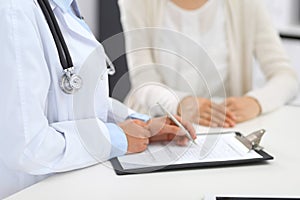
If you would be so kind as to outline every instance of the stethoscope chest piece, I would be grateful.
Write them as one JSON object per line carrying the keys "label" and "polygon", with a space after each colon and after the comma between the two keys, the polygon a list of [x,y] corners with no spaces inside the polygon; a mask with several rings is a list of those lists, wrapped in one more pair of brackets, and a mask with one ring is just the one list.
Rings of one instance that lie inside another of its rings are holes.
{"label": "stethoscope chest piece", "polygon": [[60,86],[63,92],[65,92],[67,94],[73,94],[82,88],[83,83],[82,78],[78,75],[74,74],[70,72],[66,72],[62,77],[60,84]]}

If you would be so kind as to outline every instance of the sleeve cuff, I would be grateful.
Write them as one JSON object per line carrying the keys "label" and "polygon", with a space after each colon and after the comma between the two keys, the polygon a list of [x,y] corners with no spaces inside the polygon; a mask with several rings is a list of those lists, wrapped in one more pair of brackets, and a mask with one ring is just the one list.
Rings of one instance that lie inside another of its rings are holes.
{"label": "sleeve cuff", "polygon": [[265,114],[270,112],[274,110],[281,105],[277,101],[277,99],[274,99],[271,103],[265,93],[264,95],[261,90],[255,90],[257,91],[252,91],[247,93],[245,96],[251,97],[255,99],[259,104],[261,108],[261,114]]}
{"label": "sleeve cuff", "polygon": [[106,124],[108,131],[109,131],[111,143],[111,147],[110,158],[112,158],[124,155],[127,153],[128,144],[126,136],[122,129],[115,124],[110,123]]}
{"label": "sleeve cuff", "polygon": [[140,120],[144,122],[146,122],[150,120],[152,118],[150,116],[143,114],[138,113],[134,113],[130,115],[126,118],[129,119],[135,119]]}

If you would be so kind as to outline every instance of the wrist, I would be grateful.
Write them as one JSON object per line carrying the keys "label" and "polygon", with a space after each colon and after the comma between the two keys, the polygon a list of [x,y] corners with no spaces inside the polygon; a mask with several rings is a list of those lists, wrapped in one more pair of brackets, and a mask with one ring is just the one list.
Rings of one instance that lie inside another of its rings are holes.
{"label": "wrist", "polygon": [[[186,102],[191,101],[189,100],[196,98],[192,96],[187,96],[183,98],[179,103],[177,107],[177,113],[179,116],[183,116],[182,115],[183,108]],[[188,102],[187,104],[189,104]]]}
{"label": "wrist", "polygon": [[110,158],[113,158],[119,156],[125,155],[127,151],[128,147],[128,142],[127,137],[125,131],[118,125],[109,123],[107,124],[106,125],[107,129],[109,130],[111,147]]}
{"label": "wrist", "polygon": [[258,100],[255,98],[251,96],[245,96],[245,98],[246,98],[253,102],[253,103],[257,109],[257,116],[259,116],[262,112],[262,108]]}

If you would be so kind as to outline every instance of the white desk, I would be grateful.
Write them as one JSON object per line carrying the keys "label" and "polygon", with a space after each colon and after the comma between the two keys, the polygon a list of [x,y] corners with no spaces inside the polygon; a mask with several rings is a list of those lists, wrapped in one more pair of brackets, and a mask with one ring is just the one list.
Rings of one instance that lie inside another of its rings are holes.
{"label": "white desk", "polygon": [[262,128],[267,129],[267,133],[264,137],[262,142],[268,152],[275,157],[274,161],[269,162],[269,164],[246,166],[192,170],[124,176],[117,176],[111,167],[109,162],[85,169],[54,176],[23,191],[8,199],[41,199],[45,200],[62,199],[154,199],[189,199],[187,200],[200,199],[205,194],[225,194],[248,195],[257,195],[300,196],[300,107],[291,107],[287,106],[268,115],[263,116],[254,120],[239,125],[235,128],[242,132],[247,133]]}

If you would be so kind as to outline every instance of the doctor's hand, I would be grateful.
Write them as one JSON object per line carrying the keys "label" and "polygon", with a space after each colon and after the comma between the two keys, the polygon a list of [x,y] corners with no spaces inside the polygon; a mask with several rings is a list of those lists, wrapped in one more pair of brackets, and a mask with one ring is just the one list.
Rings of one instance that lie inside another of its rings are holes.
{"label": "doctor's hand", "polygon": [[258,101],[251,97],[245,96],[243,97],[233,97],[226,99],[222,105],[225,106],[226,106],[227,110],[231,112],[234,116],[236,124],[237,123],[243,122],[254,118],[261,114],[261,107]]}
{"label": "doctor's hand", "polygon": [[[158,118],[154,118],[148,121],[147,123],[139,120],[127,120],[123,122],[118,124],[122,128],[126,135],[128,143],[128,153],[136,153],[141,152],[147,149],[149,142],[153,142],[170,141],[174,140],[178,145],[182,146],[186,145],[189,141],[184,132],[167,117],[160,117]],[[192,138],[196,140],[196,133],[192,125],[188,122],[181,120],[181,117],[175,116],[178,121],[188,130]]]}
{"label": "doctor's hand", "polygon": [[[189,140],[186,136],[186,134],[169,118],[165,116],[165,117],[154,118],[148,121],[145,126],[151,133],[151,135],[150,142],[167,141],[174,141],[178,144],[176,145],[184,146],[188,144]],[[175,116],[175,117],[186,129],[190,134],[193,139],[196,139],[196,134],[195,130],[192,125],[192,124],[187,121],[182,120],[179,116]]]}
{"label": "doctor's hand", "polygon": [[134,120],[130,119],[118,124],[119,127],[123,130],[125,134],[127,139],[128,145],[127,153],[137,153],[142,152],[146,150],[149,143],[149,139],[151,136],[151,132],[146,128],[145,127],[138,124],[139,123],[136,122],[140,120]]}
{"label": "doctor's hand", "polygon": [[235,126],[235,119],[233,113],[227,109],[225,105],[219,105],[214,103],[208,99],[198,97],[194,97],[190,96],[185,98],[179,103],[177,111],[180,116],[184,119],[196,124],[199,124],[204,126],[217,127],[222,127],[227,128]]}

